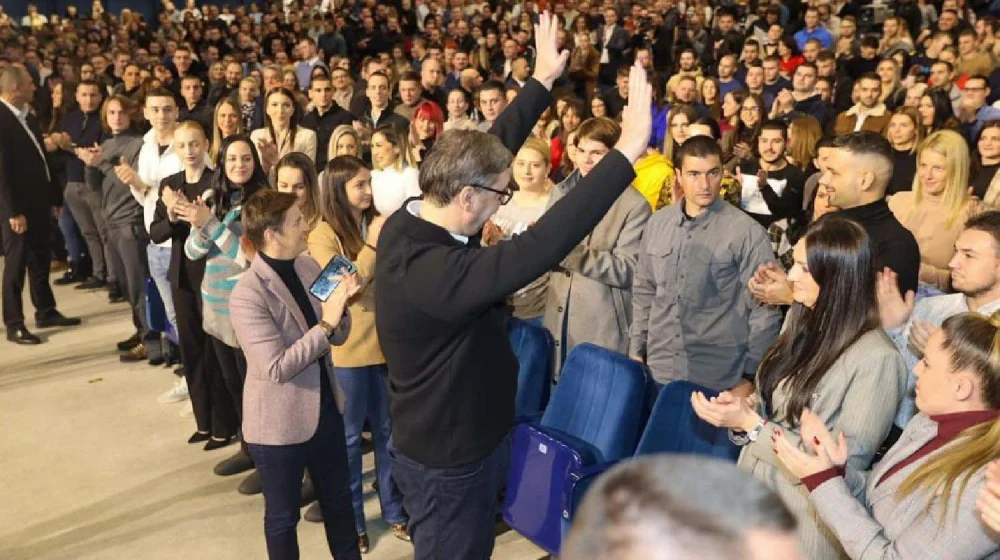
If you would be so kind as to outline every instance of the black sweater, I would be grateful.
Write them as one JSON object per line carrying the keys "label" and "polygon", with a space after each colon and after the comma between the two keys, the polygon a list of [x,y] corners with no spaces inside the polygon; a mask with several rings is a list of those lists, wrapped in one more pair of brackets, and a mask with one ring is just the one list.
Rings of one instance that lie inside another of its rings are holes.
{"label": "black sweater", "polygon": [[920,255],[919,248],[911,232],[901,225],[892,213],[884,198],[872,203],[854,208],[841,210],[836,214],[855,220],[866,230],[873,244],[876,258],[876,265],[879,271],[884,267],[888,267],[898,275],[899,290],[903,294],[911,290],[917,292],[920,263]]}
{"label": "black sweater", "polygon": [[190,202],[200,197],[211,187],[215,172],[206,168],[197,183],[187,183],[185,170],[164,178],[161,183],[154,218],[149,228],[150,240],[154,243],[162,243],[168,240],[172,241],[171,261],[168,271],[168,279],[175,288],[199,294],[205,270],[205,259],[190,260],[185,256],[184,245],[190,232],[190,224],[181,220],[173,223],[169,221],[166,207],[162,199],[163,187],[168,186],[176,191],[180,191]]}
{"label": "black sweater", "polygon": [[[592,230],[635,176],[632,166],[619,152],[612,151],[584,180],[523,234],[491,248],[471,247],[456,240],[447,230],[411,214],[405,207],[389,218],[379,238],[376,268],[376,320],[378,336],[388,365],[394,445],[406,456],[433,469],[461,465],[483,459],[491,453],[513,427],[518,363],[508,341],[505,298],[556,266]],[[552,97],[536,80],[532,80],[490,129],[515,154]]]}

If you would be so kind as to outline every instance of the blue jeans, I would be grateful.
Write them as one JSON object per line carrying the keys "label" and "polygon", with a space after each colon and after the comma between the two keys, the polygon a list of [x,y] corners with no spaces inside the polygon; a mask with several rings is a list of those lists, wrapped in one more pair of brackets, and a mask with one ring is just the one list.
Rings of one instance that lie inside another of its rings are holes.
{"label": "blue jeans", "polygon": [[409,531],[413,541],[415,560],[459,559],[464,560],[487,560],[491,557],[495,540],[495,522],[499,507],[499,494],[506,481],[511,451],[510,438],[506,437],[489,456],[470,464],[447,468],[433,468],[427,467],[403,455],[390,443],[388,449],[393,469],[393,474],[404,496],[404,504],[410,517]]}
{"label": "blue jeans", "polygon": [[161,247],[151,243],[147,249],[147,256],[150,274],[155,283],[163,303],[167,319],[176,334],[177,331],[176,314],[168,274],[172,251],[171,247]]}
{"label": "blue jeans", "polygon": [[348,368],[335,367],[334,371],[339,384],[345,394],[344,425],[348,461],[350,468],[350,486],[356,529],[358,534],[366,533],[366,522],[362,486],[362,468],[361,435],[365,419],[369,420],[374,446],[376,475],[379,487],[378,492],[383,519],[389,524],[406,523],[407,519],[402,503],[402,497],[393,479],[386,445],[391,437],[392,423],[389,410],[389,400],[387,388],[387,365],[381,364],[372,366]]}
{"label": "blue jeans", "polygon": [[63,237],[68,255],[68,261],[75,264],[79,263],[84,253],[83,242],[77,229],[77,225],[69,207],[64,205],[58,221],[59,228]]}
{"label": "blue jeans", "polygon": [[268,556],[272,560],[294,560],[299,558],[296,527],[300,518],[300,496],[304,471],[308,468],[322,510],[328,547],[336,560],[361,560],[357,537],[351,525],[352,513],[348,504],[348,466],[344,448],[343,418],[333,404],[321,410],[316,433],[304,443],[288,445],[270,445],[248,444],[248,448],[260,475],[265,503],[264,525]]}

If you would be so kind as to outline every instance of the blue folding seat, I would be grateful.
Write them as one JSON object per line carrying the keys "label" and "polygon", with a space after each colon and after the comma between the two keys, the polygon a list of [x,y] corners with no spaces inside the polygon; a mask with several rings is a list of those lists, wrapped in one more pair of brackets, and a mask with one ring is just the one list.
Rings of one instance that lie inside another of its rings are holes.
{"label": "blue folding seat", "polygon": [[560,379],[540,421],[521,423],[516,426],[512,438],[512,452],[503,513],[505,520],[511,527],[548,552],[558,555],[564,533],[568,528],[576,483],[588,475],[589,470],[632,455],[639,437],[645,393],[645,369],[643,365],[623,355],[586,343],[574,348],[565,362]]}
{"label": "blue folding seat", "polygon": [[678,380],[666,384],[661,390],[656,400],[651,414],[637,448],[636,455],[660,453],[681,453],[712,456],[736,462],[741,448],[730,442],[726,429],[718,428],[700,419],[695,413],[689,400],[694,391],[700,391],[710,398],[718,395],[717,391],[705,388],[688,381]]}
{"label": "blue folding seat", "polygon": [[518,418],[537,418],[544,410],[549,397],[551,381],[551,361],[554,343],[552,335],[546,329],[515,318],[511,318],[508,327],[509,340],[519,362],[518,382],[515,405],[515,412]]}

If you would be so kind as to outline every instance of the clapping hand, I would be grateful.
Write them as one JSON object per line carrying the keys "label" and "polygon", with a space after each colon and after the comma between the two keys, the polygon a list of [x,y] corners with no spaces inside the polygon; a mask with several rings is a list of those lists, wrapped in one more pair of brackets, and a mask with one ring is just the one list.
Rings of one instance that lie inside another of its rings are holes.
{"label": "clapping hand", "polygon": [[146,191],[145,186],[142,182],[138,174],[126,161],[114,167],[114,171],[119,180],[129,186],[136,189]]}
{"label": "clapping hand", "polygon": [[916,356],[923,356],[928,340],[939,328],[931,323],[923,320],[913,320],[910,327],[908,339],[909,346],[913,349]]}
{"label": "clapping hand", "polygon": [[269,169],[276,164],[279,158],[279,151],[275,142],[270,138],[261,138],[257,143],[257,147],[263,167]]}
{"label": "clapping hand", "polygon": [[717,397],[707,398],[701,391],[695,391],[691,396],[691,404],[696,414],[703,420],[717,427],[748,431],[754,428],[760,422],[760,417],[751,405],[748,399],[740,398],[727,391],[723,391]]}
{"label": "clapping hand", "polygon": [[484,246],[494,246],[501,242],[505,236],[503,230],[491,220],[488,220],[484,225],[482,232],[482,241]]}
{"label": "clapping hand", "polygon": [[878,273],[876,285],[880,316],[883,329],[888,330],[899,328],[906,324],[913,312],[915,305],[915,293],[909,290],[903,298],[898,287],[898,275],[888,267],[884,267],[882,271]]}
{"label": "clapping hand", "polygon": [[979,495],[977,502],[977,506],[981,514],[983,522],[995,532],[1000,534],[1000,460],[991,462],[987,467],[985,478],[986,482]]}
{"label": "clapping hand", "polygon": [[652,131],[652,117],[650,108],[652,101],[652,92],[645,69],[637,62],[631,69],[629,76],[629,95],[627,104],[621,113],[622,128],[620,137],[614,148],[620,152],[633,164],[645,153]]}
{"label": "clapping hand", "polygon": [[846,437],[842,432],[834,439],[820,418],[807,409],[804,409],[800,421],[802,439],[804,447],[813,450],[812,454],[804,451],[794,444],[780,428],[776,428],[772,441],[774,445],[773,451],[785,467],[794,475],[800,479],[813,475],[833,467],[846,465],[849,453]]}
{"label": "clapping hand", "polygon": [[104,161],[103,150],[100,146],[94,145],[96,146],[88,148],[84,147],[75,149],[75,154],[86,166],[93,167],[98,165]]}
{"label": "clapping hand", "polygon": [[199,198],[192,202],[178,200],[173,207],[176,214],[180,219],[186,221],[194,227],[201,228],[211,219],[211,210],[204,201]]}
{"label": "clapping hand", "polygon": [[553,16],[546,10],[539,17],[539,21],[534,27],[534,33],[536,40],[536,50],[535,69],[533,77],[550,91],[555,80],[561,76],[570,54],[568,50],[558,50],[558,38],[559,20]]}
{"label": "clapping hand", "polygon": [[748,289],[753,297],[763,303],[770,305],[790,305],[794,302],[791,284],[785,271],[775,263],[767,263],[760,266],[748,282]]}

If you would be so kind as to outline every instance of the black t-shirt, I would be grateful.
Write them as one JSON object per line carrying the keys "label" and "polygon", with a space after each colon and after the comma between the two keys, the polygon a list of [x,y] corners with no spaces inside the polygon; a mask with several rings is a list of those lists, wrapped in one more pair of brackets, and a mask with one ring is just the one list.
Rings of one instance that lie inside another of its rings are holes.
{"label": "black t-shirt", "polygon": [[975,166],[973,175],[970,182],[974,193],[978,198],[983,199],[1000,165],[999,163],[992,165],[983,165]]}
{"label": "black t-shirt", "polygon": [[886,190],[886,195],[890,196],[899,192],[911,191],[913,181],[916,171],[916,154],[908,151],[899,151],[894,149],[894,163],[893,172]]}
{"label": "black t-shirt", "polygon": [[[789,163],[779,170],[767,172],[768,181],[760,186],[760,192],[771,214],[746,212],[766,229],[774,222],[786,218],[793,220],[798,219],[802,213],[804,188],[807,175],[798,167]],[[740,167],[741,174],[745,177],[749,175],[755,178],[760,168],[759,159],[749,159],[741,162]],[[779,195],[774,188],[784,182]]]}

